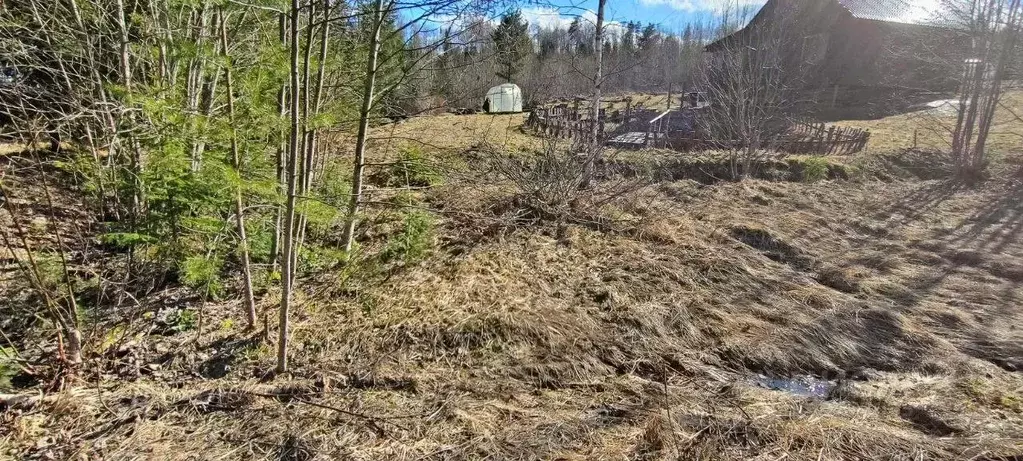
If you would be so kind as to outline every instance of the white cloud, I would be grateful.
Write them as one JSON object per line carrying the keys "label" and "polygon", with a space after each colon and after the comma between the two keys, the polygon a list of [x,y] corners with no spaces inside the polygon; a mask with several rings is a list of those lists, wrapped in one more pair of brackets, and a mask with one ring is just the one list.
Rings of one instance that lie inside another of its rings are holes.
{"label": "white cloud", "polygon": [[[560,28],[567,29],[576,17],[579,17],[581,21],[591,27],[595,27],[596,21],[596,13],[590,10],[585,10],[578,14],[566,14],[556,8],[546,7],[533,7],[521,9],[521,14],[531,27],[544,29],[549,28]],[[613,37],[617,37],[624,32],[624,25],[617,21],[606,21],[604,25],[606,34]]]}
{"label": "white cloud", "polygon": [[437,14],[425,19],[427,25],[426,30],[431,33],[442,34],[447,31],[457,37],[464,37],[476,33],[485,35],[487,30],[497,25],[500,19],[489,18],[484,16],[468,14],[464,15]]}
{"label": "white cloud", "polygon": [[[567,29],[578,16],[584,26],[591,30],[595,27],[596,19],[595,12],[588,10],[576,10],[569,13],[550,7],[532,7],[520,9],[523,19],[527,21],[531,30],[556,28]],[[431,32],[440,33],[448,29],[457,34],[467,31],[480,31],[497,26],[502,18],[499,14],[488,17],[467,15],[463,16],[444,14],[436,14],[425,19]],[[605,34],[608,40],[620,38],[624,34],[625,26],[620,21],[606,20],[604,26]]]}
{"label": "white cloud", "polygon": [[704,11],[711,12],[721,12],[730,9],[740,8],[753,6],[758,7],[766,3],[766,0],[638,0],[642,5],[649,6],[666,6],[673,9],[681,11],[690,12]]}
{"label": "white cloud", "polygon": [[457,16],[448,14],[436,14],[426,18],[425,19],[426,22],[431,23],[438,24],[445,27],[455,24],[459,19]]}
{"label": "white cloud", "polygon": [[526,8],[521,10],[523,18],[533,27],[546,28],[557,28],[555,27],[566,28],[572,22],[572,18],[561,14],[556,8],[544,7],[535,7],[531,8]]}

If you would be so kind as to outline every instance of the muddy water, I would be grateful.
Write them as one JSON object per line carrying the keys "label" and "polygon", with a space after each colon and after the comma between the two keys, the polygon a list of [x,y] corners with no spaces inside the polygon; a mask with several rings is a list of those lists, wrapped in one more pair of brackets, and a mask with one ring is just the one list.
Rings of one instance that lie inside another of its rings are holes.
{"label": "muddy water", "polygon": [[811,376],[800,376],[785,378],[770,377],[762,375],[758,375],[752,379],[754,385],[773,390],[785,392],[799,396],[808,397],[814,397],[827,398],[837,385],[834,381],[825,380]]}

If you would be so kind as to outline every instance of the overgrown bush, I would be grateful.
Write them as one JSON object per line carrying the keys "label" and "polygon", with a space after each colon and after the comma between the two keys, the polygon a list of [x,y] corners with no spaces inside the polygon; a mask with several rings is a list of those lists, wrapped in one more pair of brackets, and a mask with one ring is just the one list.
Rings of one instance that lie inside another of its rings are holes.
{"label": "overgrown bush", "polygon": [[183,283],[198,292],[204,297],[216,299],[223,293],[223,281],[221,277],[221,271],[223,264],[222,260],[214,256],[195,255],[186,258],[179,269]]}
{"label": "overgrown bush", "polygon": [[830,163],[825,157],[812,157],[803,161],[802,179],[806,182],[817,182],[828,178]]}
{"label": "overgrown bush", "polygon": [[20,368],[17,363],[17,355],[13,348],[0,347],[0,391],[7,391],[11,389],[12,385],[11,379],[18,374]]}
{"label": "overgrown bush", "polygon": [[197,327],[199,322],[198,315],[195,311],[184,309],[182,310],[173,312],[167,317],[166,322],[170,330],[177,333],[193,330]]}
{"label": "overgrown bush", "polygon": [[273,242],[275,231],[272,221],[266,220],[246,220],[246,231],[248,239],[248,247],[251,258],[253,262],[262,263],[270,263],[272,260],[272,254]]}
{"label": "overgrown bush", "polygon": [[326,162],[321,173],[319,173],[314,185],[314,192],[320,200],[333,206],[341,208],[346,207],[352,190],[351,180],[352,168],[351,162],[346,159],[331,159]]}
{"label": "overgrown bush", "polygon": [[389,166],[386,175],[386,185],[392,187],[401,187],[405,186],[418,187],[424,187],[433,185],[440,181],[441,175],[427,160],[421,150],[415,147],[409,147],[401,151],[397,161]]}
{"label": "overgrown bush", "polygon": [[395,235],[391,237],[381,255],[383,261],[402,261],[408,264],[419,262],[427,256],[433,244],[435,223],[433,217],[426,211],[416,209],[403,212],[401,230]]}
{"label": "overgrown bush", "polygon": [[341,264],[349,260],[349,255],[341,248],[329,245],[318,245],[311,242],[300,248],[300,259],[304,264],[303,270],[313,273],[337,267]]}
{"label": "overgrown bush", "polygon": [[319,238],[326,237],[330,234],[342,215],[340,208],[316,199],[301,200],[297,208],[303,217],[305,217],[308,230],[309,236]]}

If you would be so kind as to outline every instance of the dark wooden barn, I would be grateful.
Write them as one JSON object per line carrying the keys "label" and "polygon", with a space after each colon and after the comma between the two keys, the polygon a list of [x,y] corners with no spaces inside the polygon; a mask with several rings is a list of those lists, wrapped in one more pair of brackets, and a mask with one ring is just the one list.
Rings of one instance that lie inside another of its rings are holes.
{"label": "dark wooden barn", "polygon": [[[909,0],[769,0],[746,27],[708,45],[706,51],[716,54],[746,52],[769,46],[785,47],[786,65],[791,70],[799,66],[801,88],[817,92],[819,108],[867,107],[863,116],[880,115],[891,110],[894,101],[915,103],[934,95],[954,90],[969,43],[959,31],[935,21],[934,12],[925,10]],[[778,40],[776,34],[782,34],[785,39]]]}

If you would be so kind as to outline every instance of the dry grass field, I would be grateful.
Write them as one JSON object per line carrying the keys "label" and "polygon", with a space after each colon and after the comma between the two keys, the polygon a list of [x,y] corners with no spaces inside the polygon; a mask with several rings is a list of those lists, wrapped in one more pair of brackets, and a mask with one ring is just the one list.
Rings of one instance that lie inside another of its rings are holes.
{"label": "dry grass field", "polygon": [[373,135],[378,145],[398,145],[402,144],[416,146],[427,151],[459,151],[484,141],[508,150],[536,148],[539,140],[524,133],[521,129],[527,114],[482,114],[460,115],[445,115],[414,117],[400,123],[378,127],[374,130]]}
{"label": "dry grass field", "polygon": [[[534,149],[540,144],[538,139],[523,132],[521,127],[526,118],[525,114],[504,115],[472,114],[468,115],[447,115],[415,117],[400,123],[381,126],[374,130],[377,145],[384,151],[392,150],[396,146],[416,145],[425,150],[460,151],[484,141],[509,150]],[[949,148],[950,130],[955,122],[955,101],[933,101],[933,106],[898,115],[872,120],[835,121],[836,125],[867,129],[872,133],[867,149],[872,152],[888,152],[898,149],[913,148],[945,150]],[[1023,146],[1023,90],[1015,90],[1008,93],[996,113],[996,118],[989,143],[990,150],[996,154],[1019,151]],[[667,94],[630,93],[634,106],[662,109],[667,108]],[[612,103],[613,108],[624,108],[624,102]],[[620,100],[621,95],[608,95],[609,100]],[[914,133],[917,141],[914,147]]]}
{"label": "dry grass field", "polygon": [[[958,101],[952,100],[942,100],[933,102],[931,107],[908,113],[875,120],[846,122],[841,124],[871,130],[872,136],[869,148],[879,151],[914,147],[914,132],[916,136],[916,147],[943,150],[949,149],[950,134],[955,122],[955,113]],[[997,152],[1018,151],[1023,145],[1023,90],[1017,90],[1007,94],[997,110],[989,144],[991,150]]]}
{"label": "dry grass field", "polygon": [[[416,193],[438,220],[434,246],[426,260],[371,279],[344,270],[305,280],[294,319],[294,373],[271,378],[272,349],[226,322],[237,308],[234,302],[204,304],[206,333],[127,337],[109,363],[74,389],[0,414],[0,459],[289,459],[420,460],[424,459],[947,460],[1019,460],[1023,455],[1023,152],[1008,136],[994,145],[1000,163],[993,178],[974,188],[921,172],[940,159],[934,154],[905,150],[907,115],[858,124],[876,133],[867,152],[843,160],[858,172],[848,179],[811,182],[753,180],[707,184],[684,178],[647,183],[598,207],[599,219],[556,222],[507,215],[515,203],[508,186],[485,176],[488,150],[475,150],[481,144],[517,151],[536,149],[541,142],[520,130],[523,114],[418,117],[374,130],[376,155],[391,155],[387,146],[416,145],[437,162],[458,161],[442,183]],[[200,300],[177,289],[143,302],[142,311],[175,302],[199,308]],[[363,239],[368,248],[386,238],[387,230]],[[261,300],[267,308],[277,301],[271,292]]]}

